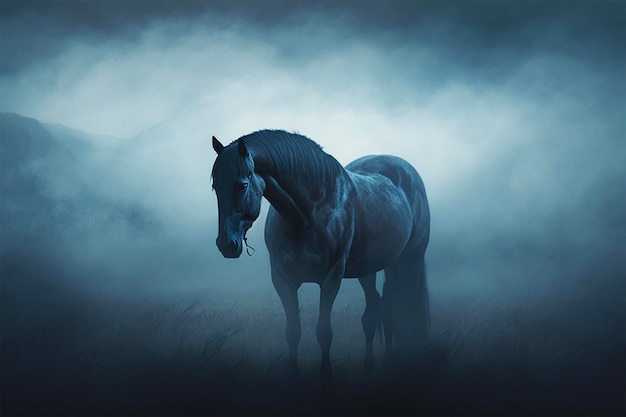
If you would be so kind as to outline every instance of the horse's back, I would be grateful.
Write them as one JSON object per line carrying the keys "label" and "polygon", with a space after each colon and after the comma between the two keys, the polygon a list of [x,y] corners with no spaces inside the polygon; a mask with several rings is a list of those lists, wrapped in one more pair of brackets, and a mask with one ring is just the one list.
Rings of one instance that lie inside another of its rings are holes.
{"label": "horse's back", "polygon": [[407,245],[425,251],[429,239],[430,225],[430,212],[424,184],[422,178],[414,167],[408,162],[400,157],[388,155],[370,155],[358,159],[347,165],[345,169],[354,174],[365,176],[381,175],[389,179],[391,183],[403,192],[410,207],[413,217],[413,228],[411,237]]}

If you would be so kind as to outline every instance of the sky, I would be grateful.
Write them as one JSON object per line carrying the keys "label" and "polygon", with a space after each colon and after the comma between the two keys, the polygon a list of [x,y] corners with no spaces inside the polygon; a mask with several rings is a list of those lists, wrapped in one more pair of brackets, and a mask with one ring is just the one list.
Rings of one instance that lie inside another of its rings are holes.
{"label": "sky", "polygon": [[[534,253],[561,246],[573,256],[584,249],[591,261],[606,253],[614,259],[624,247],[625,73],[626,4],[619,1],[440,1],[343,1],[339,2],[227,1],[2,1],[0,8],[0,109],[96,134],[124,139],[133,170],[127,181],[152,180],[144,199],[190,227],[216,220],[216,205],[208,189],[210,167],[215,157],[208,142],[213,134],[225,143],[258,129],[275,128],[298,132],[315,140],[344,165],[365,154],[394,154],[404,157],[418,169],[425,181],[433,215],[432,258],[441,265],[450,257],[495,259],[502,251]],[[262,227],[255,228],[257,241],[261,239]]]}

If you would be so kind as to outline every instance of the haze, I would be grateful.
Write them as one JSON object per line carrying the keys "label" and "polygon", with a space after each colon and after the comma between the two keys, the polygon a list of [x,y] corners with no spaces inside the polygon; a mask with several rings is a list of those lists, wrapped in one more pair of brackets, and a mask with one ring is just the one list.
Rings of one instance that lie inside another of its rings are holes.
{"label": "haze", "polygon": [[[98,299],[214,300],[221,309],[245,299],[281,308],[269,277],[269,259],[263,243],[263,214],[248,235],[257,254],[234,261],[222,259],[216,247],[217,205],[209,177],[215,156],[209,140],[213,134],[225,144],[255,130],[273,128],[296,131],[313,139],[344,165],[365,154],[395,154],[415,165],[425,181],[432,212],[432,236],[427,258],[433,309],[489,301],[505,306],[578,299],[611,306],[612,314],[623,313],[626,245],[626,69],[624,3],[615,2],[481,2],[371,2],[270,3],[182,2],[178,8],[167,2],[2,2],[1,11],[0,111],[35,118],[86,168],[81,183],[105,201],[137,207],[143,217],[140,223],[96,220],[98,232],[80,222],[70,222],[50,257],[67,271],[62,284]],[[358,283],[345,281],[338,302],[361,310],[363,303]],[[63,177],[49,177],[47,193],[59,200],[74,186]],[[315,312],[316,289],[303,289],[305,309]],[[65,141],[70,127],[87,148]],[[11,219],[13,229],[27,228],[27,219]],[[137,223],[159,225],[139,232]],[[5,239],[4,248],[20,245]]]}

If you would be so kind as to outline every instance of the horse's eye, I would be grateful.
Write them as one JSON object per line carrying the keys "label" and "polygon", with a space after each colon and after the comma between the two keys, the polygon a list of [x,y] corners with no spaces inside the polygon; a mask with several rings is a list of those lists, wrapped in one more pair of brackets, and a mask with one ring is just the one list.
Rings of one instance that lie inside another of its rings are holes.
{"label": "horse's eye", "polygon": [[236,183],[236,188],[237,190],[242,192],[248,189],[248,183],[246,182]]}

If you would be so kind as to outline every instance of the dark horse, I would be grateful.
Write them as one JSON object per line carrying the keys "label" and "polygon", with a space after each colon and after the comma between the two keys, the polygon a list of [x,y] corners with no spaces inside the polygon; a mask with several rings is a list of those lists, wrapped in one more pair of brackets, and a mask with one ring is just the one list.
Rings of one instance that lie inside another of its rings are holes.
{"label": "dark horse", "polygon": [[[329,353],[332,337],[330,315],[342,278],[358,278],[365,292],[366,306],[362,319],[366,342],[365,367],[370,372],[374,369],[373,338],[382,320],[384,330],[386,354],[409,350],[427,335],[430,321],[428,296],[425,278],[424,257],[429,238],[430,216],[424,185],[416,170],[405,160],[392,156],[366,156],[353,162],[344,168],[313,141],[303,136],[278,130],[263,130],[242,137],[225,147],[213,136],[213,146],[218,155],[212,171],[213,187],[217,194],[219,214],[218,248],[226,258],[236,258],[241,255],[247,231],[259,216],[262,196],[271,203],[265,226],[265,240],[270,256],[272,281],[284,307],[287,321],[286,334],[289,350],[289,364],[292,372],[298,373],[297,351],[301,330],[297,291],[303,282],[316,282],[320,287],[319,316],[316,335],[322,351],[320,374],[324,381],[332,376]],[[382,300],[376,288],[376,272],[384,269],[385,277]]]}

